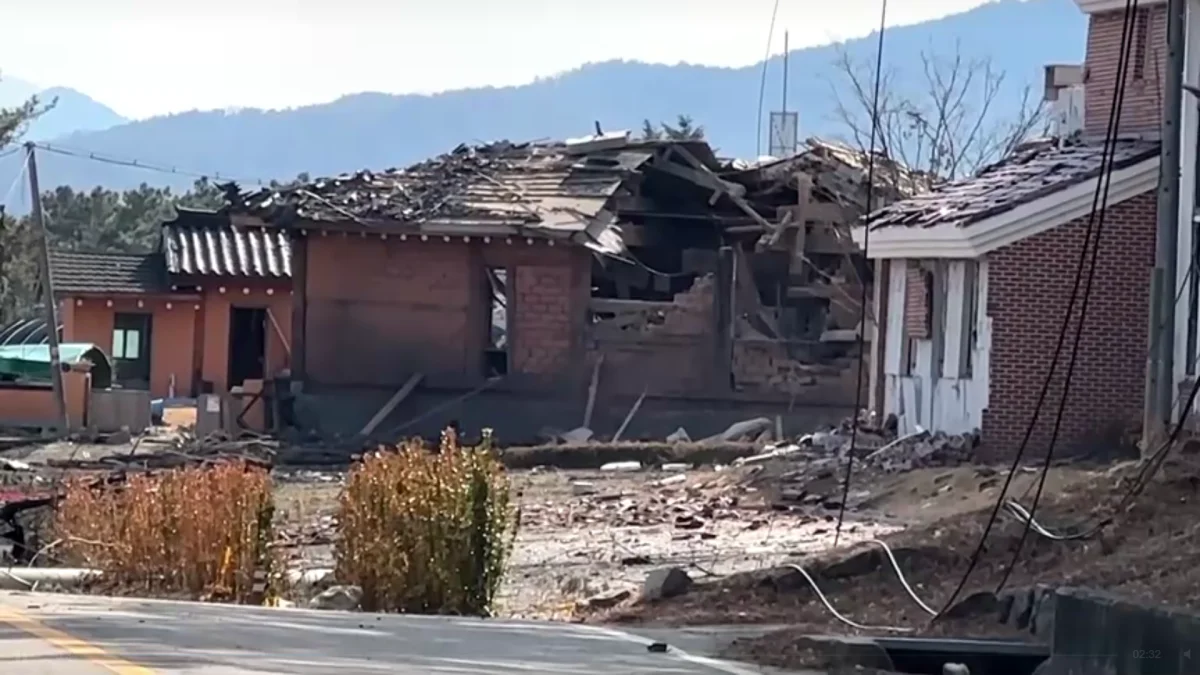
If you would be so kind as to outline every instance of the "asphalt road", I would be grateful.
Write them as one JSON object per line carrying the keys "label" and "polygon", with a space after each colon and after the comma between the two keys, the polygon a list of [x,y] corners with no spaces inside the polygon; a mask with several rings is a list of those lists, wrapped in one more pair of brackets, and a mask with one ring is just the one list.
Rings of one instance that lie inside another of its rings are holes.
{"label": "asphalt road", "polygon": [[[442,674],[447,675],[563,675],[578,674],[747,675],[767,672],[758,668],[721,662],[673,646],[667,653],[652,653],[646,648],[651,638],[600,627],[564,624],[256,608],[157,601],[10,592],[0,594],[0,671],[33,675],[278,675]],[[694,633],[653,631],[653,639],[665,639],[684,648],[709,649]]]}

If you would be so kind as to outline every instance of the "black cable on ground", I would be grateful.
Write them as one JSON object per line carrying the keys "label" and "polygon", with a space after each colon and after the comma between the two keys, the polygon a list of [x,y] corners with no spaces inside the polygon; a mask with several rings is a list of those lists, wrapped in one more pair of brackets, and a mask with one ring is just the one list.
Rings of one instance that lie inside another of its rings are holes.
{"label": "black cable on ground", "polygon": [[[1025,543],[1029,534],[1032,521],[1044,492],[1045,485],[1052,463],[1070,391],[1070,386],[1076,367],[1100,250],[1101,238],[1107,210],[1113,167],[1113,158],[1109,156],[1106,168],[1102,156],[1102,168],[1098,180],[1098,189],[1102,187],[1098,207],[1094,200],[1089,221],[1089,231],[1092,219],[1097,219],[1095,239],[1092,245],[1091,259],[1064,383],[1051,434],[1030,511],[1030,519],[1026,521],[1010,562],[995,590],[997,594],[1002,591],[1019,561]],[[1126,80],[1133,40],[1127,38],[1131,33],[1137,10],[1137,0],[1127,0],[1127,4],[1114,89],[1113,113],[1110,117],[1109,128],[1109,138],[1113,140],[1112,155],[1115,155],[1115,130],[1120,129],[1120,120],[1125,96]],[[1087,256],[1088,242],[1086,236],[1081,256],[1081,264]],[[1073,311],[1074,295],[1067,311],[1068,320]]]}
{"label": "black cable on ground", "polygon": [[[1079,259],[1070,304],[1064,318],[1050,367],[1034,407],[1033,414],[981,537],[956,588],[933,619],[935,621],[942,617],[962,593],[970,576],[978,565],[988,538],[1000,512],[1013,479],[1020,469],[1020,463],[1028,447],[1040,416],[1040,411],[1048,395],[1066,339],[1074,306],[1082,280],[1093,224],[1097,211],[1110,155],[1115,145],[1117,130],[1115,123],[1120,117],[1119,105],[1124,77],[1119,74],[1124,72],[1122,64],[1118,64],[1119,81],[1114,89],[1098,179],[1084,240]],[[1130,43],[1131,25],[1137,0],[1126,0],[1126,4],[1120,51],[1123,59]],[[1069,390],[1069,382],[1064,382],[1064,398]]]}
{"label": "black cable on ground", "polygon": [[1072,531],[1067,533],[1053,532],[1036,521],[1031,513],[1014,500],[1008,500],[1005,505],[1009,512],[1028,527],[1042,536],[1055,541],[1068,541],[1090,538],[1110,524],[1136,500],[1159,470],[1177,441],[1185,425],[1188,413],[1192,408],[1200,391],[1200,378],[1197,378],[1182,408],[1180,417],[1167,439],[1144,461],[1136,479],[1112,510],[1110,514],[1091,527],[1084,529],[1085,525],[1081,523],[1067,529]]}
{"label": "black cable on ground", "polygon": [[[842,492],[835,532],[834,547],[838,546],[845,516],[854,463],[854,447],[857,441],[858,417],[862,404],[863,375],[865,360],[865,333],[867,325],[867,283],[861,283],[860,316],[857,339],[858,355],[855,398],[850,443],[847,452],[846,466]],[[876,147],[879,130],[879,107],[882,76],[882,63],[888,4],[887,0],[881,0],[880,19],[871,110],[871,128],[868,151],[866,213],[868,217],[874,207],[876,156]],[[864,228],[863,255],[865,259],[869,248],[870,227],[869,223]]]}

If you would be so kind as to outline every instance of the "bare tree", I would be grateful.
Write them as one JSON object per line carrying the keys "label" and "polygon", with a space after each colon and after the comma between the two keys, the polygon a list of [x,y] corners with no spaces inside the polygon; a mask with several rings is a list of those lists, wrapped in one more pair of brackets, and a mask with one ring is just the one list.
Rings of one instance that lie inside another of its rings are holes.
{"label": "bare tree", "polygon": [[[1039,97],[1027,86],[1022,90],[1017,111],[1000,113],[999,97],[1005,93],[1005,73],[994,69],[989,58],[968,59],[963,57],[958,43],[949,58],[927,50],[921,53],[922,76],[912,95],[902,92],[899,73],[892,68],[881,73],[876,151],[913,170],[924,172],[930,181],[949,180],[972,175],[981,168],[1006,156],[1034,133],[1045,131],[1045,114]],[[831,82],[837,122],[843,124],[845,140],[865,152],[869,147],[874,89],[874,64],[859,64],[841,49],[835,64],[839,81]]]}

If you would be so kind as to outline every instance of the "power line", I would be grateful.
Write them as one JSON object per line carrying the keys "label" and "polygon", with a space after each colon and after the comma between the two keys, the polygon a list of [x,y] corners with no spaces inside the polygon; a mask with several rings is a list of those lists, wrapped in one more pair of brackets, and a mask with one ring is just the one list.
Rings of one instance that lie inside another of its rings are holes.
{"label": "power line", "polygon": [[763,64],[761,78],[757,112],[756,145],[756,158],[762,156],[762,134],[763,114],[769,61],[771,54],[771,44],[776,23],[780,0],[775,0],[771,16],[769,29],[766,44],[766,52]]}
{"label": "power line", "polygon": [[[1117,71],[1117,81],[1114,89],[1095,193],[1079,258],[1071,297],[1063,321],[1051,364],[1035,405],[1032,417],[981,537],[956,588],[933,620],[940,618],[953,604],[962,592],[970,576],[980,561],[984,547],[997,518],[1013,479],[1019,470],[1021,460],[1028,447],[1055,374],[1064,345],[1083,275],[1095,220],[1099,212],[1102,225],[1104,209],[1100,205],[1101,196],[1107,199],[1106,179],[1111,172],[1110,156],[1114,154],[1115,144],[1124,96],[1125,73],[1128,65],[1133,20],[1138,0],[1126,0],[1126,4]],[[1063,401],[1069,393],[1070,383],[1069,377],[1063,382]],[[1053,447],[1047,447],[1047,461],[1042,472],[1047,471]],[[1062,409],[1061,405],[1055,427],[1061,421]],[[1076,341],[1073,351],[1072,360],[1079,347]],[[1080,316],[1080,326],[1085,317]]]}
{"label": "power line", "polygon": [[123,159],[80,150],[74,150],[42,143],[34,143],[35,147],[53,153],[112,165],[143,169],[148,171],[214,181],[223,180],[264,185],[268,182],[254,178],[239,178],[227,175],[223,175],[219,172],[202,173],[149,163],[134,159]]}
{"label": "power line", "polygon": [[[1099,197],[1099,211],[1091,260],[1066,375],[1049,442],[1030,511],[1030,519],[1024,526],[1011,560],[996,588],[996,594],[1003,589],[1019,561],[1026,540],[1029,534],[1032,520],[1042,496],[1061,428],[1071,383],[1077,362],[1097,265],[1112,179],[1113,161],[1111,155],[1108,159],[1107,173],[1103,167],[1098,179],[1103,185],[1103,195]],[[1114,112],[1110,117],[1109,134],[1113,141],[1111,154],[1115,156],[1115,138],[1120,126],[1120,121],[1125,95],[1125,80],[1128,69],[1133,39],[1124,39],[1118,63],[1117,81],[1114,92]],[[1123,28],[1131,34],[1138,0],[1128,0],[1129,4]],[[1097,205],[1094,199],[1091,218],[1097,217]],[[1086,257],[1087,241],[1085,237],[1084,250],[1080,257]],[[1073,302],[1067,309],[1068,319],[1073,310]]]}
{"label": "power line", "polygon": [[0,159],[2,159],[15,154],[21,150],[21,146],[17,146],[5,151],[0,152]]}
{"label": "power line", "polygon": [[[835,532],[834,547],[839,544],[854,466],[854,451],[859,426],[858,416],[862,403],[862,378],[865,360],[865,333],[867,321],[867,285],[863,279],[860,298],[860,317],[857,340],[858,356],[855,397],[851,433],[841,499]],[[887,13],[887,0],[881,0],[880,19],[871,114],[871,130],[869,140],[867,176],[867,194],[865,210],[868,217],[874,207],[876,156],[876,146],[879,129],[879,105],[882,77],[882,65]],[[863,254],[865,258],[869,249],[870,226],[869,221],[864,229]]]}

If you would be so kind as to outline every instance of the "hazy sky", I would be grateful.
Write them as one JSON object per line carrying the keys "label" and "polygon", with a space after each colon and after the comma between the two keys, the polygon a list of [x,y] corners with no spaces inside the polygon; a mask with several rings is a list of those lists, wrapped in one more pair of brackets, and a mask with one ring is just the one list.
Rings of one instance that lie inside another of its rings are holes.
{"label": "hazy sky", "polygon": [[[595,61],[620,58],[666,63],[686,62],[741,67],[764,57],[773,0],[344,0],[0,0],[6,29],[0,42],[0,72],[45,86],[69,86],[83,91],[127,116],[142,117],[187,110],[245,106],[275,108],[317,103],[360,91],[431,92],[474,86],[519,84]],[[863,35],[877,27],[880,0],[781,0],[772,52],[781,51],[783,31],[788,29],[793,49]],[[890,0],[889,25],[912,23],[966,10],[988,0]]]}

